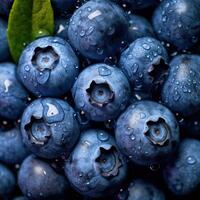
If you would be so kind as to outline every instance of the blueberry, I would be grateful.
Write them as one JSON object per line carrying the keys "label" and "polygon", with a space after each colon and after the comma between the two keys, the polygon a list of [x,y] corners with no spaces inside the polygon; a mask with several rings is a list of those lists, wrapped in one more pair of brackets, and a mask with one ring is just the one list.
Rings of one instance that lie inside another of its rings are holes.
{"label": "blueberry", "polygon": [[141,16],[137,15],[135,15],[131,14],[130,16],[129,14],[129,30],[128,28],[129,36],[129,41],[130,43],[134,41],[139,38],[144,37],[154,37],[154,33],[153,29],[151,25],[148,21],[148,20]]}
{"label": "blueberry", "polygon": [[34,41],[28,45],[22,53],[19,61],[18,70],[18,74],[21,80],[27,89],[37,96],[43,96],[54,97],[63,95],[69,90],[70,90],[75,80],[78,75],[79,68],[79,64],[78,59],[70,46],[66,41],[58,37],[44,37]]}
{"label": "blueberry", "polygon": [[121,194],[117,195],[120,197],[121,196],[125,196],[125,198],[117,198],[120,200],[124,199],[125,200],[165,200],[165,196],[164,194],[157,186],[146,180],[140,179],[136,179],[130,183],[128,188],[124,191],[121,192],[125,194],[126,195]]}
{"label": "blueberry", "polygon": [[151,95],[154,91],[156,93],[163,83],[165,79],[168,69],[168,55],[166,50],[159,41],[153,38],[149,37],[144,37],[136,40],[132,43],[130,45],[122,54],[120,58],[119,65],[123,72],[127,75],[128,79],[132,85],[135,92],[138,93],[147,93]]}
{"label": "blueberry", "polygon": [[101,63],[103,64],[98,64],[92,65],[83,70],[79,76],[73,87],[72,92],[74,99],[76,105],[78,109],[84,112],[88,119],[96,121],[104,121],[112,119],[117,117],[122,110],[124,110],[128,101],[130,92],[130,87],[127,79],[120,69]]}
{"label": "blueberry", "polygon": [[10,12],[10,10],[14,1],[15,0],[1,0],[0,3],[0,15],[2,15],[8,17],[8,16]]}
{"label": "blueberry", "polygon": [[200,6],[200,2],[196,0],[166,0],[162,2],[161,3],[156,10],[153,16],[153,23],[154,29],[160,39],[170,43],[177,47],[179,49],[187,49],[193,46],[198,42],[200,33],[200,17],[199,12]]}
{"label": "blueberry", "polygon": [[69,187],[66,178],[62,175],[55,172],[53,168],[46,162],[38,158],[33,155],[31,155],[25,159],[20,168],[18,176],[18,184],[23,194],[29,198],[27,199],[36,200],[44,200],[51,199],[53,200],[62,198],[65,195],[67,195],[67,191]]}
{"label": "blueberry", "polygon": [[22,141],[21,133],[20,132],[19,128],[15,128],[8,131],[2,132],[0,132],[0,161],[5,163],[8,164],[17,164],[21,163],[24,159],[29,153]]}
{"label": "blueberry", "polygon": [[56,18],[55,23],[55,32],[56,36],[60,37],[67,41],[68,41],[68,33],[69,19],[63,18]]}
{"label": "blueberry", "polygon": [[60,15],[65,16],[67,14],[68,10],[72,8],[75,5],[76,1],[77,0],[51,0],[52,5],[54,10],[55,15]]}
{"label": "blueberry", "polygon": [[[7,38],[7,22],[5,21],[1,18],[0,19],[0,62],[5,61],[9,59],[9,48]],[[1,5],[1,1],[0,3]]]}
{"label": "blueberry", "polygon": [[174,116],[167,108],[162,105],[155,102],[149,101],[138,101],[130,106],[119,118],[116,125],[115,135],[117,144],[123,153],[129,157],[131,161],[137,164],[146,166],[149,165],[159,164],[159,163],[169,159],[172,154],[176,149],[177,145],[179,141],[179,129],[178,124]]}
{"label": "blueberry", "polygon": [[14,174],[5,166],[1,164],[0,165],[0,195],[1,199],[7,199],[9,197],[13,190],[15,186],[15,181],[16,183],[15,179]]}
{"label": "blueberry", "polygon": [[162,91],[162,100],[172,111],[177,112],[185,116],[191,115],[199,111],[200,109],[200,74],[199,70],[200,60],[200,56],[194,55],[178,55],[173,59],[169,65],[170,67],[169,74],[166,81],[165,82]]}
{"label": "blueberry", "polygon": [[0,117],[13,120],[17,119],[21,115],[27,104],[28,94],[24,88],[21,84],[17,79],[16,74],[16,67],[14,64],[10,63],[0,63]]}
{"label": "blueberry", "polygon": [[122,47],[125,39],[128,32],[128,24],[127,17],[124,11],[119,7],[115,4],[107,0],[91,0],[86,3],[76,10],[70,20],[68,32],[69,39],[73,46],[84,56],[92,59],[99,60],[103,60],[107,57],[115,55],[116,53],[120,51],[120,47]]}
{"label": "blueberry", "polygon": [[193,139],[185,139],[181,142],[180,147],[177,156],[168,164],[165,167],[163,173],[165,180],[166,183],[171,192],[179,196],[183,196],[188,194],[199,188],[200,182],[200,141]]}
{"label": "blueberry", "polygon": [[86,196],[93,197],[103,197],[111,194],[115,192],[120,186],[124,180],[126,175],[127,169],[126,163],[124,159],[117,149],[115,142],[113,137],[106,132],[102,130],[98,129],[91,129],[82,133],[79,141],[69,158],[66,162],[65,167],[65,172],[72,186],[80,193]]}
{"label": "blueberry", "polygon": [[31,151],[35,154],[41,157],[48,158],[48,159],[55,158],[64,153],[67,157],[76,143],[79,136],[79,127],[74,110],[71,108],[67,102],[58,99],[48,98],[38,99],[32,102],[25,110],[21,120],[21,130],[24,142]]}

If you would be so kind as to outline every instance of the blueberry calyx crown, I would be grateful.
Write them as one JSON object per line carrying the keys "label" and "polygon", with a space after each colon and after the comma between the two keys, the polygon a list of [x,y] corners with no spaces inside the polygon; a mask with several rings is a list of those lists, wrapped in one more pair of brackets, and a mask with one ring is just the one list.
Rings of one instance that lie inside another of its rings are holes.
{"label": "blueberry calyx crown", "polygon": [[59,56],[51,46],[48,46],[44,48],[37,47],[34,52],[34,54],[32,58],[32,62],[33,66],[35,66],[37,70],[43,72],[45,70],[50,70],[54,69],[59,61]]}
{"label": "blueberry calyx crown", "polygon": [[33,144],[40,145],[42,146],[46,144],[51,136],[51,133],[50,126],[44,124],[42,119],[38,119],[32,116],[31,118],[31,122],[25,126],[26,131],[28,132],[28,136],[30,140],[31,140]]}
{"label": "blueberry calyx crown", "polygon": [[147,122],[147,126],[148,128],[146,132],[144,133],[147,138],[155,145],[163,146],[169,142],[170,136],[170,132],[169,127],[163,118],[158,118],[157,122],[152,120]]}
{"label": "blueberry calyx crown", "polygon": [[34,111],[25,125],[25,129],[28,135],[29,140],[34,144],[37,145],[42,146],[46,144],[48,142],[52,135],[52,124],[56,126],[56,122],[59,122],[63,120],[65,116],[62,107],[57,103],[56,102],[52,103],[45,102],[45,100],[42,100],[40,106],[41,104],[41,108],[38,110]]}
{"label": "blueberry calyx crown", "polygon": [[89,100],[92,105],[94,105],[98,107],[102,107],[106,106],[106,105],[114,100],[114,93],[111,89],[108,83],[106,82],[97,83],[94,81],[92,81],[89,88],[86,91],[89,96]]}
{"label": "blueberry calyx crown", "polygon": [[95,161],[98,165],[98,167],[100,171],[100,173],[103,177],[108,178],[117,176],[119,172],[119,169],[121,166],[122,165],[121,160],[119,157],[119,155],[115,147],[113,146],[112,146],[108,148],[100,147],[99,150],[99,154]]}

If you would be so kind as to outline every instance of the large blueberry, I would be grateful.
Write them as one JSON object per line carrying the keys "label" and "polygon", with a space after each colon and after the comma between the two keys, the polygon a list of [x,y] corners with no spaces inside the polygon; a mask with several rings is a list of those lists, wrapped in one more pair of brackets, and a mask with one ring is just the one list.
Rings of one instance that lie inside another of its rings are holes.
{"label": "large blueberry", "polygon": [[140,165],[144,165],[145,166],[160,163],[164,161],[169,159],[172,154],[176,149],[177,145],[179,141],[179,129],[178,124],[174,115],[167,108],[162,105],[155,102],[149,101],[138,101],[130,106],[119,118],[116,125],[115,135],[117,144],[123,153],[129,157],[131,161]]}
{"label": "large blueberry", "polygon": [[164,194],[157,186],[146,180],[140,179],[135,179],[135,180],[131,182],[126,190],[121,191],[118,195],[119,199],[118,197],[117,200],[165,200],[165,196]]}
{"label": "large blueberry", "polygon": [[123,46],[124,41],[126,38],[128,31],[128,24],[127,17],[124,11],[115,4],[107,0],[91,0],[83,5],[78,9],[75,12],[71,18],[70,21],[68,32],[69,39],[73,46],[84,56],[93,59],[98,60],[102,60],[109,56],[113,56],[120,51],[120,47]]}
{"label": "large blueberry", "polygon": [[7,197],[9,197],[15,186],[15,181],[16,183],[15,179],[14,174],[5,166],[1,164],[0,165],[0,195],[1,199],[10,199]]}
{"label": "large blueberry", "polygon": [[48,98],[38,99],[32,102],[26,109],[23,114],[21,121],[21,130],[24,142],[31,151],[35,154],[42,157],[47,158],[55,158],[64,154],[68,156],[77,141],[79,134],[79,127],[74,110],[69,105],[67,102],[58,99]]}
{"label": "large blueberry", "polygon": [[137,15],[135,15],[131,14],[130,16],[129,14],[129,25],[128,34],[129,42],[132,42],[139,38],[144,37],[154,37],[154,33],[153,29],[151,25],[148,21],[148,20],[141,16]]}
{"label": "large blueberry", "polygon": [[159,41],[153,38],[149,37],[144,37],[136,40],[132,43],[130,45],[122,54],[120,58],[119,65],[123,72],[127,75],[128,79],[132,85],[135,92],[138,93],[147,93],[150,95],[158,90],[163,83],[165,79],[168,69],[168,55],[166,50]]}
{"label": "large blueberry", "polygon": [[[7,38],[7,22],[5,21],[0,17],[0,62],[8,60],[9,56],[9,48]],[[0,3],[1,5],[1,1]]]}
{"label": "large blueberry", "polygon": [[124,159],[120,153],[117,148],[113,137],[106,132],[98,129],[91,129],[82,133],[79,141],[69,158],[66,162],[65,167],[65,172],[72,186],[80,193],[87,196],[94,197],[104,197],[109,195],[115,192],[120,186],[124,180],[126,176],[127,168],[126,163]]}
{"label": "large blueberry", "polygon": [[87,118],[96,121],[105,121],[111,119],[116,118],[122,110],[124,110],[129,99],[130,89],[129,83],[126,77],[121,70],[116,67],[109,66],[103,63],[99,64],[92,65],[83,70],[79,76],[73,87],[72,91],[75,103],[78,109],[84,112]]}
{"label": "large blueberry", "polygon": [[51,166],[51,165],[44,161],[38,158],[33,155],[31,155],[25,159],[20,168],[18,176],[18,184],[20,188],[24,195],[28,197],[28,199],[33,200],[51,200],[60,199],[65,195],[67,195],[67,191],[69,187],[66,178],[62,175],[57,173]]}
{"label": "large blueberry", "polygon": [[21,80],[27,89],[37,96],[50,96],[52,97],[64,95],[68,90],[70,90],[75,80],[78,75],[79,69],[79,64],[78,59],[70,46],[66,41],[61,38],[57,37],[44,37],[36,40],[29,44],[22,53],[19,61],[18,70],[18,74]]}
{"label": "large blueberry", "polygon": [[200,109],[200,56],[196,55],[178,55],[173,59],[169,65],[170,65],[169,74],[164,84],[162,91],[162,100],[172,111],[180,113],[183,115],[187,116],[195,113],[199,111]]}
{"label": "large blueberry", "polygon": [[14,64],[10,63],[0,63],[0,117],[3,118],[14,120],[21,116],[21,115],[27,104],[28,96],[28,94],[24,88],[21,84],[17,79],[16,74],[16,67]]}
{"label": "large blueberry", "polygon": [[10,10],[14,1],[15,0],[1,0],[0,3],[0,15],[2,15],[8,17],[8,16],[10,12]]}
{"label": "large blueberry", "polygon": [[183,196],[188,194],[199,188],[200,182],[200,141],[193,139],[184,139],[181,143],[178,153],[176,157],[172,159],[170,163],[166,165],[163,172],[165,181],[168,187],[174,195]]}
{"label": "large blueberry", "polygon": [[170,43],[177,47],[179,49],[187,49],[191,47],[197,43],[199,39],[200,31],[200,14],[199,16],[200,2],[197,0],[165,0],[161,2],[161,3],[155,11],[153,18],[153,23],[154,29],[160,39]]}
{"label": "large blueberry", "polygon": [[5,132],[0,131],[0,161],[5,163],[8,164],[17,164],[21,163],[24,159],[29,153],[22,140],[22,138],[19,128],[15,128],[8,131],[3,131]]}

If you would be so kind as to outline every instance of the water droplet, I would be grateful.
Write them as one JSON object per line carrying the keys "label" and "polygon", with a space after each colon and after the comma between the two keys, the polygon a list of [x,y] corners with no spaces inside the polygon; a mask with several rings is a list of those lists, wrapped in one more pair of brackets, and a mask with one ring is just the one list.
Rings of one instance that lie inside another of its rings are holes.
{"label": "water droplet", "polygon": [[130,138],[133,142],[136,138],[134,137],[136,136],[132,134],[130,137]]}
{"label": "water droplet", "polygon": [[150,165],[150,170],[153,171],[158,171],[160,169],[160,165],[158,164],[154,164]]}
{"label": "water droplet", "polygon": [[177,101],[179,100],[181,96],[180,95],[178,92],[175,92],[174,96],[174,100]]}
{"label": "water droplet", "polygon": [[57,115],[59,112],[55,105],[48,103],[47,102],[48,109],[47,113],[47,117],[51,117]]}
{"label": "water droplet", "polygon": [[12,84],[12,81],[11,81],[7,79],[4,81],[4,85],[5,89],[4,92],[7,93],[9,89],[9,88]]}
{"label": "water droplet", "polygon": [[27,64],[24,68],[26,72],[29,72],[30,70],[29,64],[28,66]]}
{"label": "water droplet", "polygon": [[165,16],[163,16],[162,21],[165,22],[167,21],[167,17]]}
{"label": "water droplet", "polygon": [[196,161],[195,157],[191,156],[188,156],[187,159],[187,163],[192,165],[196,163]]}
{"label": "water droplet", "polygon": [[135,74],[137,71],[139,67],[139,66],[136,62],[133,66],[133,73]]}
{"label": "water droplet", "polygon": [[97,54],[102,55],[104,51],[102,48],[97,48]]}
{"label": "water droplet", "polygon": [[85,31],[83,29],[80,33],[81,38],[82,37],[85,36]]}
{"label": "water droplet", "polygon": [[113,35],[115,31],[115,28],[113,27],[109,27],[108,30],[107,34],[109,35]]}
{"label": "water droplet", "polygon": [[144,119],[146,116],[146,114],[142,112],[140,114],[140,119]]}
{"label": "water droplet", "polygon": [[147,44],[145,42],[142,46],[145,50],[149,50],[150,48],[151,47]]}
{"label": "water droplet", "polygon": [[109,135],[103,132],[98,132],[97,136],[99,140],[103,141],[107,141],[109,139]]}
{"label": "water droplet", "polygon": [[102,66],[98,68],[99,75],[104,76],[109,76],[111,74],[111,70],[104,66]]}

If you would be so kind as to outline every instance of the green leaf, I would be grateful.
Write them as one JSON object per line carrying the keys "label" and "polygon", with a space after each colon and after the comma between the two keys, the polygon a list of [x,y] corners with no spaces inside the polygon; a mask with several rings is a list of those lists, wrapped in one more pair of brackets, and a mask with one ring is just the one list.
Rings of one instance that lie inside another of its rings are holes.
{"label": "green leaf", "polygon": [[9,16],[8,27],[8,33],[7,31],[9,45],[11,54],[16,63],[17,62],[18,62],[21,53],[27,44],[39,37],[47,35],[51,35],[53,34],[54,26],[54,22],[53,9],[52,9],[50,0],[15,0]]}
{"label": "green leaf", "polygon": [[38,37],[40,37],[46,35],[52,35],[54,31],[54,21],[53,10],[51,6],[51,1],[49,0],[33,0],[32,19],[32,36],[33,40]]}

